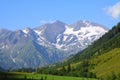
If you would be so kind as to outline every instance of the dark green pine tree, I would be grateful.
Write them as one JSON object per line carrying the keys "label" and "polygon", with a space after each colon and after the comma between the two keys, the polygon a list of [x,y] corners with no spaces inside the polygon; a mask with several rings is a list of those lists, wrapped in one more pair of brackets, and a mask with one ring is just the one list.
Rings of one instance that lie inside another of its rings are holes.
{"label": "dark green pine tree", "polygon": [[66,70],[64,66],[63,65],[62,70],[65,74],[66,72]]}
{"label": "dark green pine tree", "polygon": [[71,65],[69,64],[68,63],[67,72],[70,72],[71,70]]}

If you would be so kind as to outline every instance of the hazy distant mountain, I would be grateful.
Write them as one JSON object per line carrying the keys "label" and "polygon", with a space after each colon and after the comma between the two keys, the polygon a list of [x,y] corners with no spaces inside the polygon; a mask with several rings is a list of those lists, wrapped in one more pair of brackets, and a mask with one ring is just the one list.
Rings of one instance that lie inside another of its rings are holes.
{"label": "hazy distant mountain", "polygon": [[106,29],[102,26],[98,24],[87,21],[79,21],[73,24],[69,25],[64,23],[60,21],[56,21],[54,22],[45,24],[37,28],[32,29],[28,28],[24,29],[25,30],[11,31],[3,29],[0,30],[0,64],[2,68],[6,69],[13,68],[30,67],[34,67],[41,66],[57,62],[62,60],[70,56],[75,54],[79,51],[80,51],[84,49],[94,41],[98,39],[109,30]]}

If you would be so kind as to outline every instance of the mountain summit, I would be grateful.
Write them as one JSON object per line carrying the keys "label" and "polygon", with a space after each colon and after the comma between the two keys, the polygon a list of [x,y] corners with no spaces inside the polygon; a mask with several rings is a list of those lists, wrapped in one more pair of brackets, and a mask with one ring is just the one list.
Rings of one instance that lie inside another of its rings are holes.
{"label": "mountain summit", "polygon": [[63,22],[59,21],[54,21],[56,22],[48,23],[44,24],[37,28],[32,29],[28,28],[21,30],[16,31],[0,30],[0,60],[1,67],[6,69],[13,68],[32,67],[42,66],[57,62],[62,60],[70,56],[71,55],[73,55],[79,51],[83,50],[84,49],[93,42],[98,39],[108,31],[107,29],[106,29],[102,26],[98,24],[87,21],[79,21],[73,24],[71,24],[69,25]]}

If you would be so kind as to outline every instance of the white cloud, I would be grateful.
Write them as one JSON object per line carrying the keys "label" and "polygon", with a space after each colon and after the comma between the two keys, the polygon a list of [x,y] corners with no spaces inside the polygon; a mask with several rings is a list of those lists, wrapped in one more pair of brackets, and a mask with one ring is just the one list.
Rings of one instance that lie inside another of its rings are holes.
{"label": "white cloud", "polygon": [[108,16],[109,15],[115,19],[119,18],[120,16],[120,2],[116,3],[115,5],[111,6],[109,6],[103,9],[107,12]]}
{"label": "white cloud", "polygon": [[48,23],[52,23],[56,22],[56,20],[52,20]]}
{"label": "white cloud", "polygon": [[47,21],[45,20],[41,20],[40,23],[43,24],[49,23],[53,23],[57,20],[51,20]]}

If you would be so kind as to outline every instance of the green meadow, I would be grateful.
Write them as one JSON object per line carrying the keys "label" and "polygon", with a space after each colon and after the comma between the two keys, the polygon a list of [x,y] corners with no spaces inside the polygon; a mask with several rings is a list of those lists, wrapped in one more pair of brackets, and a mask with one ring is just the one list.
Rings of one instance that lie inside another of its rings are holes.
{"label": "green meadow", "polygon": [[25,73],[17,72],[13,72],[11,73],[1,73],[0,78],[0,80],[9,80],[7,79],[12,80],[96,80],[98,79],[86,78],[74,77],[62,76],[48,75],[44,74],[30,73]]}

